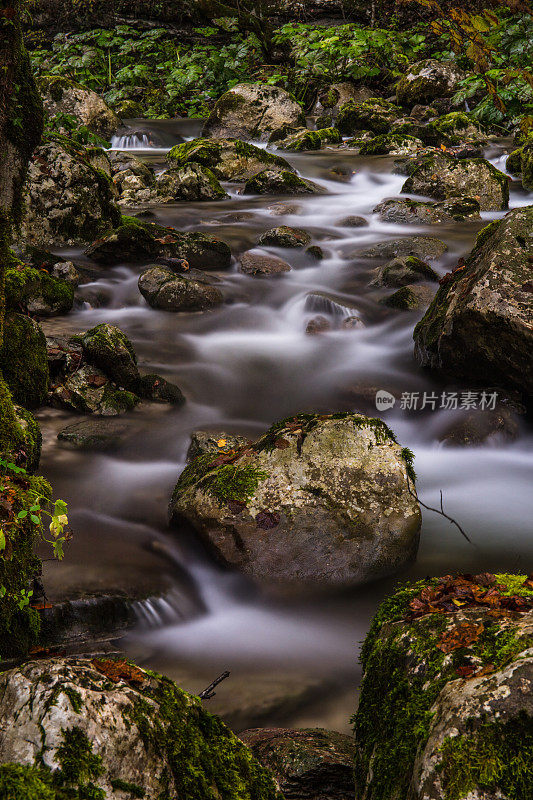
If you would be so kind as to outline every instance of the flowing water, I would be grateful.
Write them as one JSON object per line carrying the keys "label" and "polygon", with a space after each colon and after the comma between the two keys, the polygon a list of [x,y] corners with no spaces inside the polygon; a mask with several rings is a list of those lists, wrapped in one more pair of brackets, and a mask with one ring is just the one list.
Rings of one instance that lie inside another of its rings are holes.
{"label": "flowing water", "polygon": [[[173,314],[149,309],[137,290],[137,278],[143,267],[125,264],[103,271],[98,279],[81,289],[87,303],[66,318],[46,322],[46,333],[82,331],[105,320],[119,326],[131,338],[144,371],[157,372],[182,387],[188,403],[179,409],[144,404],[131,415],[132,435],[111,454],[92,454],[61,450],[54,436],[74,418],[51,408],[40,414],[46,439],[42,470],[69,504],[75,535],[64,564],[46,565],[50,587],[90,585],[102,591],[114,587],[160,588],[165,598],[138,605],[139,625],[125,645],[140,661],[175,676],[186,688],[197,692],[222,670],[231,669],[233,677],[221,686],[211,708],[226,715],[237,729],[254,723],[320,725],[346,731],[356,700],[358,650],[378,601],[399,579],[382,581],[329,599],[309,597],[303,602],[284,605],[266,602],[240,577],[220,569],[193,539],[166,526],[167,501],[184,463],[191,431],[206,427],[251,435],[260,434],[275,420],[300,411],[361,410],[372,413],[371,395],[380,388],[395,394],[397,405],[381,414],[403,444],[415,451],[419,494],[425,503],[438,506],[442,489],[446,511],[458,519],[473,541],[471,545],[443,517],[425,511],[418,559],[398,578],[405,579],[460,570],[530,570],[533,545],[529,532],[531,512],[532,430],[523,420],[515,442],[494,438],[482,447],[444,447],[438,440],[466,411],[401,410],[399,399],[403,392],[442,393],[443,387],[414,364],[412,331],[421,314],[391,311],[377,301],[388,291],[368,287],[374,265],[353,253],[377,241],[424,233],[442,238],[450,249],[434,266],[442,276],[469,250],[480,227],[501,214],[483,213],[483,222],[430,227],[383,224],[370,212],[382,198],[398,195],[405,177],[393,174],[393,158],[365,159],[348,150],[325,151],[288,157],[301,174],[326,186],[329,195],[305,198],[242,197],[234,184],[226,187],[232,197],[224,202],[167,205],[153,209],[155,221],[181,229],[204,231],[227,241],[236,256],[253,246],[263,231],[283,223],[309,231],[326,253],[323,261],[314,261],[302,251],[273,251],[290,262],[294,270],[280,277],[260,279],[243,276],[236,267],[218,275],[227,303],[211,313]],[[174,143],[198,134],[197,122],[135,121],[113,146],[130,149],[157,168],[164,168],[164,152]],[[317,336],[305,335],[306,324],[317,314],[330,314],[333,330]],[[362,214],[370,224],[359,229],[342,226],[342,218]],[[511,191],[511,207],[533,202],[516,184]],[[486,155],[502,170],[504,143],[493,145]],[[359,317],[365,326],[345,329],[338,322],[347,316]]]}

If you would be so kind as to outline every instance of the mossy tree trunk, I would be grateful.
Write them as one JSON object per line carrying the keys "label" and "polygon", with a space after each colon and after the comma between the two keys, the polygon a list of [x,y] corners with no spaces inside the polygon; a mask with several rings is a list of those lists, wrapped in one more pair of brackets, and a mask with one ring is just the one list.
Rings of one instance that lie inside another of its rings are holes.
{"label": "mossy tree trunk", "polygon": [[[3,340],[3,324],[5,308],[4,283],[13,226],[20,222],[22,211],[22,190],[29,160],[41,137],[43,121],[42,105],[32,75],[28,56],[23,45],[20,22],[21,0],[0,0],[0,348]],[[0,451],[9,451],[18,441],[18,427],[9,393],[0,373]]]}

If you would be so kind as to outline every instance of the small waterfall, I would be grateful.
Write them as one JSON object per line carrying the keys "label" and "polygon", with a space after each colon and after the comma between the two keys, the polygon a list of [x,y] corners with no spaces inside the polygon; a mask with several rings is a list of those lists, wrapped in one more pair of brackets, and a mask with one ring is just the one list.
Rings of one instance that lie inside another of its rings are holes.
{"label": "small waterfall", "polygon": [[358,315],[358,311],[355,306],[345,305],[343,301],[336,298],[326,293],[318,292],[314,292],[307,295],[305,302],[304,311],[307,313],[316,313],[325,314],[329,316],[344,318]]}
{"label": "small waterfall", "polygon": [[140,131],[132,131],[120,136],[116,135],[112,137],[111,142],[112,149],[122,150],[145,149],[159,146],[148,133]]}

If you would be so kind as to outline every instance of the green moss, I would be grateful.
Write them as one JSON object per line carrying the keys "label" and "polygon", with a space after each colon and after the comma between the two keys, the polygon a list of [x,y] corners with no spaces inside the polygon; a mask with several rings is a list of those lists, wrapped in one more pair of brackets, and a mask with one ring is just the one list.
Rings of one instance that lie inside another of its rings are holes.
{"label": "green moss", "polygon": [[19,262],[6,270],[5,281],[6,308],[18,310],[26,309],[30,301],[35,298],[42,298],[49,307],[53,313],[62,314],[66,313],[72,309],[74,297],[74,290],[72,286],[63,281],[50,276],[45,270],[40,270],[30,267]]}
{"label": "green moss", "polygon": [[422,143],[416,138],[412,136],[400,134],[382,134],[375,137],[361,146],[360,155],[385,155],[393,151],[401,148],[416,149],[417,146],[422,146]]}
{"label": "green moss", "polygon": [[519,575],[497,573],[495,576],[498,584],[503,585],[502,594],[511,596],[516,595],[528,597],[533,597],[533,588],[530,588],[524,585],[528,576],[524,575]]}
{"label": "green moss", "polygon": [[171,165],[183,165],[194,162],[212,170],[217,178],[228,177],[221,166],[224,160],[224,153],[231,157],[232,153],[241,158],[257,161],[268,166],[275,166],[289,168],[287,162],[282,158],[263,149],[238,139],[220,139],[214,140],[204,138],[200,138],[183,143],[172,148],[167,155],[167,159]]}
{"label": "green moss", "polygon": [[424,139],[428,144],[438,145],[442,144],[447,145],[456,145],[461,144],[465,141],[473,141],[477,142],[484,141],[484,137],[478,123],[463,112],[450,112],[429,123],[425,126]]}
{"label": "green moss", "polygon": [[140,799],[145,798],[146,794],[142,788],[135,784],[124,781],[120,779],[115,779],[110,781],[111,785],[114,790],[123,792],[129,794],[133,798],[138,798]]}
{"label": "green moss", "polygon": [[506,160],[506,169],[510,174],[515,175],[519,175],[522,170],[521,160],[522,154],[522,148],[518,148],[510,153]]}
{"label": "green moss", "polygon": [[34,408],[42,405],[47,395],[49,379],[49,372],[45,337],[39,325],[29,318],[19,314],[9,313],[5,320],[3,345],[0,349],[0,367],[15,401],[28,408]]}
{"label": "green moss", "polygon": [[40,771],[34,767],[24,766],[17,764],[4,764],[0,766],[0,797],[3,800],[56,800],[56,796],[55,791],[46,784]]}
{"label": "green moss", "polygon": [[341,133],[352,134],[357,130],[369,129],[377,134],[387,133],[393,120],[401,115],[401,108],[381,98],[373,98],[369,101],[361,102],[350,100],[341,106],[337,118],[337,127]]}
{"label": "green moss", "polygon": [[102,763],[102,757],[93,753],[92,745],[84,731],[76,726],[63,731],[63,740],[57,749],[55,754],[61,768],[53,774],[54,785],[75,790],[74,796],[84,800],[106,800],[106,795],[104,791],[96,786],[93,782],[105,772]]}
{"label": "green moss", "polygon": [[522,184],[525,189],[533,191],[533,141],[528,142],[522,147],[521,162]]}
{"label": "green moss", "polygon": [[214,465],[215,457],[211,454],[203,454],[195,459],[185,468],[178,481],[175,491],[175,495],[181,493],[194,486],[207,492],[216,498],[219,502],[224,503],[231,501],[246,503],[253,497],[261,481],[268,477],[267,473],[251,465],[238,465],[234,464]]}
{"label": "green moss", "polygon": [[[449,624],[451,615],[440,611],[407,622],[404,617],[409,613],[409,603],[427,586],[435,586],[438,579],[430,579],[402,587],[381,604],[360,652],[364,671],[359,708],[354,718],[354,731],[358,745],[355,770],[356,790],[372,800],[385,800],[407,796],[416,754],[426,743],[432,721],[432,707],[441,691],[448,681],[457,679],[457,668],[477,658],[481,666],[492,664],[494,669],[502,668],[533,644],[533,637],[519,636],[513,626],[503,625],[498,618],[488,619],[477,641],[469,647],[458,648],[447,656],[437,647],[440,637]],[[522,577],[498,575],[498,579],[512,587]],[[416,655],[416,671],[412,668]],[[446,800],[457,800],[452,795]]]}
{"label": "green moss", "polygon": [[446,738],[441,749],[442,760],[438,767],[444,792],[444,800],[461,800],[474,790],[497,794],[516,800],[530,800],[533,783],[533,719],[525,714],[521,714],[518,718],[505,722],[487,722],[468,735]]}
{"label": "green moss", "polygon": [[[151,681],[149,687],[142,690],[145,697],[138,700],[132,709],[125,709],[126,718],[135,723],[145,744],[168,763],[167,787],[157,800],[172,800],[176,796],[190,800],[282,800],[268,771],[259,765],[248,748],[243,745],[220,720],[204,711],[199,701],[179,689],[169,679],[156,675],[156,681]],[[171,780],[176,791],[170,790]],[[153,705],[154,701],[158,707],[155,713]]]}

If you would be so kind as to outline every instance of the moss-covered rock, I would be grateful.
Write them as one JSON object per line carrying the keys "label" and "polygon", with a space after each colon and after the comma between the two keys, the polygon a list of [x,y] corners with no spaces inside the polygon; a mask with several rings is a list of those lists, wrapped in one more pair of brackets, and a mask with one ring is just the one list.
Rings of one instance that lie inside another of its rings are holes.
{"label": "moss-covered rock", "polygon": [[117,385],[135,391],[138,385],[140,376],[137,365],[137,359],[132,344],[124,333],[117,327],[107,323],[101,323],[80,336],[80,341],[86,360],[100,369]]}
{"label": "moss-covered rock", "polygon": [[530,685],[533,675],[533,590],[527,588],[526,575],[483,575],[474,577],[432,579],[401,588],[381,605],[361,651],[364,674],[354,728],[357,745],[355,774],[357,795],[373,800],[392,800],[401,797],[453,800],[481,800],[491,796],[527,800],[533,781],[533,695],[523,688]]}
{"label": "moss-covered rock", "polygon": [[142,273],[138,282],[139,289],[141,293],[151,307],[168,311],[202,311],[214,307],[223,303],[223,296],[219,289],[201,273],[193,276],[187,275],[179,275],[167,269],[157,266],[152,266]]}
{"label": "moss-covered rock", "polygon": [[495,221],[481,231],[474,247],[466,261],[442,280],[440,288],[431,306],[415,330],[415,355],[420,364],[456,378],[478,379],[490,386],[499,383],[514,389],[523,390],[529,397],[533,390],[533,366],[531,358],[533,335],[531,324],[532,304],[530,255],[533,243],[533,205],[509,212],[502,221]]}
{"label": "moss-covered rock", "polygon": [[373,210],[383,221],[401,224],[440,224],[460,222],[468,220],[480,220],[480,204],[476,199],[468,197],[458,197],[435,203],[431,203],[402,198],[393,198],[387,199],[378,204]]}
{"label": "moss-covered rock", "polygon": [[413,478],[410,454],[398,445],[392,433],[382,421],[354,414],[313,415],[302,414],[277,423],[258,441],[227,456],[202,455],[190,463],[180,477],[170,504],[171,521],[180,524],[186,521],[194,527],[219,560],[243,571],[267,590],[275,593],[308,591],[308,587],[330,589],[361,583],[393,572],[412,558],[417,549],[420,521],[419,505],[408,490],[408,474]]}
{"label": "moss-covered rock", "polygon": [[508,208],[509,194],[509,178],[484,159],[456,159],[445,153],[438,153],[425,155],[408,165],[409,176],[402,188],[402,192],[428,196],[440,200],[464,196],[473,198],[479,202],[481,210],[500,210]]}
{"label": "moss-covered rock", "polygon": [[44,269],[37,269],[13,259],[12,265],[6,270],[5,279],[5,295],[7,308],[27,311],[28,313],[44,317],[66,314],[72,309],[74,297],[74,289],[72,284],[62,279],[55,277]]}
{"label": "moss-covered rock", "polygon": [[371,258],[390,259],[400,257],[414,256],[418,258],[432,260],[440,258],[447,250],[447,246],[442,240],[429,236],[413,236],[397,239],[386,240],[356,251],[353,255],[363,258]]}
{"label": "moss-covered rock", "polygon": [[50,397],[51,405],[79,413],[94,414],[104,416],[116,416],[132,410],[139,401],[139,396],[134,392],[117,387],[102,370],[90,364],[84,364],[65,376],[61,382],[52,382]]}
{"label": "moss-covered rock", "polygon": [[[147,800],[168,800],[179,797],[189,800],[281,800],[272,777],[221,721],[204,710],[198,699],[181,691],[171,680],[123,662],[56,659],[29,662],[0,676],[0,726],[10,725],[11,735],[0,739],[0,762],[10,762],[35,770],[31,784],[29,770],[19,777],[32,787],[38,779],[50,788],[52,800],[116,800],[135,797]],[[10,724],[16,713],[17,727]],[[40,800],[48,800],[46,793]]]}
{"label": "moss-covered rock", "polygon": [[433,293],[430,287],[423,285],[413,284],[403,286],[391,295],[383,299],[383,304],[390,308],[405,311],[418,311],[426,309],[433,299]]}
{"label": "moss-covered rock", "polygon": [[311,240],[311,235],[307,232],[301,229],[292,228],[288,226],[279,226],[279,227],[271,229],[262,234],[259,240],[259,244],[265,246],[270,246],[286,248],[303,248],[310,244]]}
{"label": "moss-covered rock", "polygon": [[486,137],[480,125],[474,119],[463,112],[451,112],[429,122],[424,128],[422,137],[425,143],[435,146],[443,145],[448,146],[458,145],[466,143],[473,143],[482,144],[487,141]]}
{"label": "moss-covered rock", "polygon": [[296,125],[305,123],[305,117],[302,109],[294,97],[280,87],[259,83],[240,83],[221,96],[216,103],[203,129],[203,136],[220,138],[235,137],[243,139],[258,139],[267,140],[270,132],[284,124]]}
{"label": "moss-covered rock", "polygon": [[156,177],[157,203],[212,201],[223,200],[229,197],[211,170],[197,163],[190,163],[182,167],[172,167]]}
{"label": "moss-covered rock", "polygon": [[415,256],[404,256],[392,259],[377,270],[371,285],[394,287],[400,287],[422,281],[438,281],[438,274],[425,262]]}
{"label": "moss-covered rock", "polygon": [[524,188],[533,191],[533,141],[527,141],[522,148],[521,155],[521,162],[522,184]]}
{"label": "moss-covered rock", "polygon": [[121,121],[117,115],[97,93],[63,76],[55,75],[42,76],[36,81],[46,110],[51,117],[60,114],[66,114],[74,117],[91,131],[105,139],[109,139],[121,125]]}
{"label": "moss-covered rock", "polygon": [[388,134],[382,134],[362,144],[360,151],[360,155],[407,155],[415,152],[424,145],[419,138],[405,134],[390,133]]}
{"label": "moss-covered rock", "polygon": [[255,194],[262,195],[266,194],[279,195],[290,195],[294,196],[303,195],[312,195],[325,194],[326,190],[312,181],[300,177],[289,171],[280,171],[269,169],[262,171],[246,182],[243,194]]}
{"label": "moss-covered rock", "polygon": [[399,103],[408,106],[418,103],[426,103],[436,99],[450,97],[454,92],[458,84],[464,76],[463,71],[453,62],[445,62],[432,59],[427,59],[411,65],[399,81],[396,87],[396,95]]}
{"label": "moss-covered rock", "polygon": [[388,132],[393,121],[402,115],[402,111],[400,107],[378,97],[361,102],[352,100],[341,106],[336,121],[336,126],[342,134],[352,135],[361,130],[369,130],[377,134],[384,134]]}
{"label": "moss-covered rock", "polygon": [[272,772],[286,798],[296,798],[300,800],[354,800],[353,772],[353,762],[355,751],[355,742],[351,736],[321,728],[296,730],[277,728],[261,728],[248,730],[240,734],[240,738],[252,751],[261,764]]}
{"label": "moss-covered rock", "polygon": [[270,140],[275,142],[275,146],[279,149],[296,152],[319,150],[329,144],[340,144],[342,140],[341,135],[337,128],[331,126],[312,131],[305,128],[300,129],[281,138]]}
{"label": "moss-covered rock", "polygon": [[26,316],[12,312],[7,314],[4,324],[3,344],[0,348],[0,367],[4,378],[16,402],[28,408],[36,408],[44,403],[48,391],[49,373],[45,337],[38,323]]}
{"label": "moss-covered rock", "polygon": [[90,156],[84,149],[61,137],[37,147],[30,164],[25,193],[25,213],[22,225],[22,240],[26,243],[40,247],[67,245],[76,245],[90,241],[119,223],[120,215],[111,178],[102,170],[93,166]]}
{"label": "moss-covered rock", "polygon": [[108,157],[110,162],[112,179],[118,193],[120,206],[133,206],[153,202],[156,195],[156,179],[153,169],[130,152],[116,151],[109,151]]}
{"label": "moss-covered rock", "polygon": [[220,180],[241,182],[250,179],[266,168],[276,170],[294,172],[292,167],[284,158],[268,152],[264,149],[238,139],[216,139],[199,138],[177,145],[171,149],[167,155],[167,161],[173,167],[177,166],[182,167],[192,163],[196,163],[212,171],[215,176]]}
{"label": "moss-covered rock", "polygon": [[0,767],[0,797],[4,800],[56,800],[57,796],[53,788],[49,785],[47,780],[38,768],[19,765],[20,764],[2,764]]}
{"label": "moss-covered rock", "polygon": [[520,175],[522,168],[521,162],[522,152],[522,148],[518,148],[510,153],[506,160],[506,169],[510,174],[515,175]]}
{"label": "moss-covered rock", "polygon": [[86,249],[85,254],[98,263],[107,264],[153,260],[158,257],[185,259],[190,267],[202,269],[228,269],[231,265],[231,251],[227,244],[216,238],[202,233],[180,232],[172,228],[166,228],[156,224],[142,221],[132,217],[123,216],[119,226],[94,242]]}

